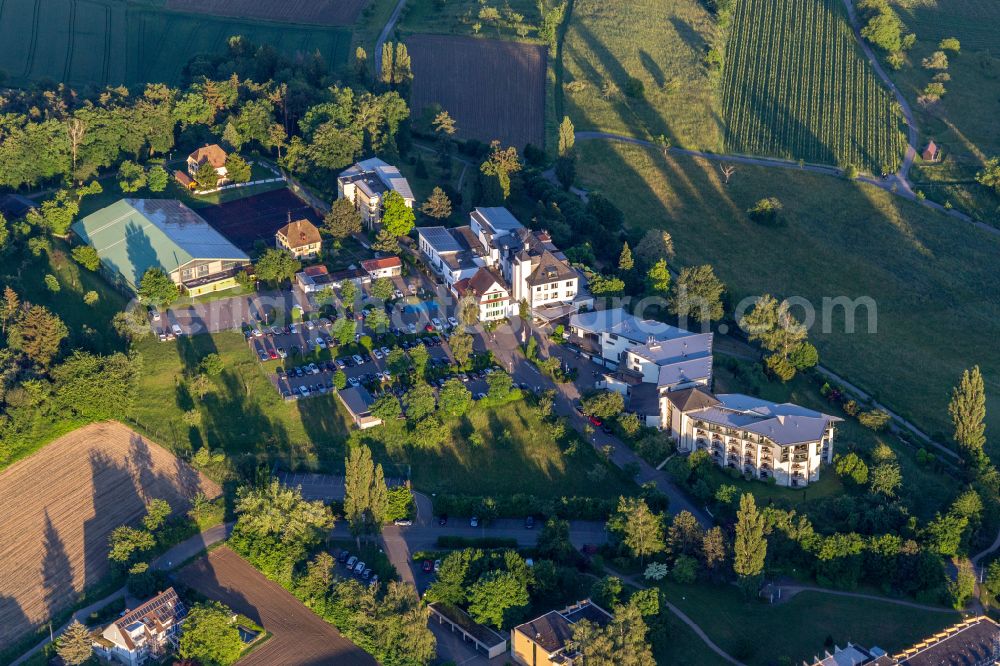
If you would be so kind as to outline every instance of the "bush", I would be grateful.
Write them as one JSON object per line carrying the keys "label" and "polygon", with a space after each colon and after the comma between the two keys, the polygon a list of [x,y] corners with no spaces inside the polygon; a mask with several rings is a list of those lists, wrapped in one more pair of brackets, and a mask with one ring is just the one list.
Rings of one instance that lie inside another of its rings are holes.
{"label": "bush", "polygon": [[84,294],[83,300],[86,305],[92,305],[96,304],[99,300],[99,296],[98,292],[91,290]]}
{"label": "bush", "polygon": [[644,84],[640,79],[633,77],[628,77],[625,84],[624,92],[627,97],[635,99],[640,99],[644,97]]}
{"label": "bush", "polygon": [[870,429],[877,432],[883,429],[888,424],[891,419],[890,415],[886,412],[878,409],[867,411],[858,415],[858,419],[861,424]]}
{"label": "bush", "polygon": [[72,249],[71,254],[74,260],[88,270],[93,271],[97,271],[100,266],[100,260],[97,251],[93,247],[87,246],[77,246]]}
{"label": "bush", "polygon": [[507,497],[496,498],[440,494],[434,500],[434,509],[436,513],[464,516],[485,515],[484,506],[496,517],[519,518],[529,515],[567,519],[592,520],[605,520],[616,510],[617,500],[587,497],[564,497],[548,500],[525,494],[517,494]]}
{"label": "bush", "polygon": [[780,201],[775,197],[761,199],[751,208],[746,212],[753,221],[764,224],[772,224],[776,223],[783,206]]}

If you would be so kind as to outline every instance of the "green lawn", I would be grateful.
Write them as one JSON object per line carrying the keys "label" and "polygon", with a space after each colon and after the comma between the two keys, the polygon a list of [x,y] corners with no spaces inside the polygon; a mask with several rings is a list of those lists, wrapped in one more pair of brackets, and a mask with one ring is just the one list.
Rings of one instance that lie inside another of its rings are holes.
{"label": "green lawn", "polygon": [[[827,366],[870,391],[928,431],[946,439],[951,429],[946,406],[963,368],[980,363],[988,386],[988,440],[1000,442],[1000,358],[994,352],[1000,319],[999,238],[870,186],[796,171],[739,166],[729,185],[724,186],[716,163],[680,156],[664,159],[659,152],[621,144],[593,141],[578,143],[580,179],[588,188],[602,191],[624,211],[627,224],[637,229],[661,227],[672,233],[678,256],[674,267],[710,262],[728,287],[731,304],[760,293],[803,297],[815,304],[818,319],[810,334]],[[877,307],[877,329],[870,333],[865,308],[858,309],[856,333],[845,333],[842,308],[835,309],[828,334],[822,331],[822,298],[873,298]],[[784,205],[780,226],[764,226],[751,222],[744,213],[759,197],[777,196]]]}
{"label": "green lawn", "polygon": [[[274,389],[257,360],[253,357],[240,333],[233,332],[213,335],[186,336],[162,343],[150,337],[135,345],[143,359],[143,376],[134,417],[158,442],[182,453],[207,445],[214,449],[223,449],[239,462],[263,461],[278,462],[290,468],[337,469],[342,467],[348,420],[339,401],[331,394],[296,402],[285,402]],[[200,400],[187,376],[194,373],[201,358],[210,353],[219,353],[225,361],[225,371],[212,381],[211,389]],[[185,418],[185,413],[191,411],[198,416]]]}
{"label": "green lawn", "polygon": [[666,640],[661,642],[654,650],[654,657],[657,664],[668,666],[679,665],[716,666],[728,666],[729,662],[723,659],[707,648],[704,642],[690,627],[668,610],[662,610],[662,619],[666,627]]}
{"label": "green lawn", "polygon": [[783,663],[800,664],[823,652],[826,639],[831,636],[835,644],[842,646],[849,641],[865,647],[877,646],[891,653],[921,640],[959,620],[959,613],[925,611],[888,603],[806,591],[776,606],[755,601],[747,603],[737,586],[702,584],[687,586],[669,582],[661,586],[668,600],[690,617],[723,650],[749,666],[761,666]]}
{"label": "green lawn", "polygon": [[[400,457],[402,461],[412,465],[412,476],[415,486],[425,492],[499,496],[526,493],[543,498],[556,498],[564,496],[589,496],[613,498],[623,494],[634,494],[636,486],[621,475],[610,471],[601,482],[595,482],[587,473],[602,464],[592,447],[583,442],[575,455],[566,455],[552,438],[538,411],[522,401],[496,409],[484,410],[475,407],[453,430],[451,439],[439,450],[420,449]],[[469,442],[469,435],[474,432],[482,436],[483,444],[479,447]]]}
{"label": "green lawn", "polygon": [[[600,130],[644,137],[666,134],[676,145],[718,151],[722,149],[723,129],[716,90],[703,63],[704,55],[717,30],[713,19],[699,0],[575,0],[562,49],[563,81],[562,91],[564,110],[579,130]],[[624,92],[628,76],[643,82],[645,93],[641,99],[603,93],[609,82]]]}
{"label": "green lawn", "polygon": [[351,39],[350,29],[281,24],[245,19],[232,19],[172,12],[160,8],[106,0],[10,0],[3,5],[0,17],[0,67],[9,73],[11,83],[20,85],[46,78],[73,84],[128,85],[150,82],[180,83],[183,68],[194,55],[223,52],[230,36],[240,35],[258,44],[268,44],[288,56],[319,51],[332,67],[346,63]]}

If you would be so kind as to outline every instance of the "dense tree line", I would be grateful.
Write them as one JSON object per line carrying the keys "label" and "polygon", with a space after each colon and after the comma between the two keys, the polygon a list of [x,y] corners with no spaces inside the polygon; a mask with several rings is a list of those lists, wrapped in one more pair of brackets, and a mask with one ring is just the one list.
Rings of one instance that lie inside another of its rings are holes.
{"label": "dense tree line", "polygon": [[367,586],[354,579],[342,580],[333,575],[335,563],[331,555],[319,547],[335,521],[330,509],[318,501],[305,501],[298,490],[286,488],[275,479],[257,486],[244,486],[237,490],[235,510],[238,517],[229,545],[265,575],[289,590],[314,611],[383,663],[395,666],[415,666],[429,663],[435,656],[435,640],[427,626],[428,611],[411,586],[394,581],[376,586]]}

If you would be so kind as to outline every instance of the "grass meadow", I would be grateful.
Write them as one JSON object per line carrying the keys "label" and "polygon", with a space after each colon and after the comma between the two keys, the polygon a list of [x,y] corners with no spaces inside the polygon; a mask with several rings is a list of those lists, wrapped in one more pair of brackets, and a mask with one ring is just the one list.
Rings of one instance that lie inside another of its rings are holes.
{"label": "grass meadow", "polygon": [[828,636],[840,647],[850,642],[867,647],[876,645],[890,653],[917,642],[958,621],[961,617],[957,612],[921,610],[884,602],[812,592],[803,592],[782,603],[769,605],[757,601],[747,602],[736,585],[683,585],[667,582],[661,585],[667,599],[692,619],[722,649],[749,666],[762,666],[780,663],[810,663],[815,654],[822,653]]}
{"label": "grass meadow", "polygon": [[[946,405],[963,369],[979,363],[986,379],[988,440],[1000,442],[1000,358],[993,352],[1000,322],[999,238],[868,185],[795,171],[738,166],[728,186],[724,184],[716,162],[682,156],[663,157],[661,152],[623,144],[593,141],[578,143],[580,181],[590,189],[602,191],[625,212],[626,223],[634,229],[663,228],[672,233],[678,256],[674,267],[710,263],[727,286],[731,304],[762,293],[805,297],[822,313],[822,297],[873,298],[877,306],[877,328],[870,333],[865,308],[858,310],[856,333],[846,334],[842,309],[834,310],[828,334],[818,324],[809,332],[826,366],[867,390],[944,442],[952,431]],[[750,221],[745,212],[757,199],[775,195],[785,206],[778,225],[766,227]]]}
{"label": "grass meadow", "polygon": [[[598,130],[648,138],[664,134],[683,147],[718,151],[722,149],[724,128],[716,100],[716,91],[703,62],[709,44],[714,38],[716,27],[713,19],[699,0],[575,0],[562,47],[562,102],[565,114],[571,118],[578,130]],[[619,94],[607,94],[606,86],[612,85],[620,92],[625,90],[628,76],[643,82],[644,94],[640,99]]]}
{"label": "grass meadow", "polygon": [[346,63],[351,39],[350,29],[289,25],[244,19],[233,19],[170,12],[157,7],[103,0],[5,0],[0,11],[0,68],[8,72],[10,84],[21,85],[45,78],[72,84],[131,85],[152,82],[179,83],[183,66],[195,55],[223,51],[230,36],[241,35],[257,43],[266,43],[287,54],[320,52],[332,67]]}

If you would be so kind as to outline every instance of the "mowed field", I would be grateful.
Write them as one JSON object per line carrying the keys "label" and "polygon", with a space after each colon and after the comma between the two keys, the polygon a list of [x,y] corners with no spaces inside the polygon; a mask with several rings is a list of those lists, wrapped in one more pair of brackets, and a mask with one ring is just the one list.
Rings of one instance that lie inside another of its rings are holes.
{"label": "mowed field", "polygon": [[989,49],[995,52],[1000,51],[1000,4],[992,0],[889,0],[909,29],[916,31],[918,41],[935,43],[945,37],[959,37],[963,50],[980,50]]}
{"label": "mowed field", "polygon": [[167,9],[219,16],[262,19],[281,22],[311,25],[344,26],[353,24],[369,0],[283,0],[279,2],[260,2],[260,0],[167,0],[166,5]]}
{"label": "mowed field", "polygon": [[[1000,358],[995,349],[1000,332],[1000,238],[869,185],[795,171],[739,166],[727,187],[715,162],[682,156],[663,157],[657,150],[590,140],[577,144],[581,185],[605,194],[624,211],[627,224],[634,228],[662,227],[672,234],[678,255],[674,268],[710,263],[728,288],[731,303],[767,292],[781,297],[802,296],[815,305],[817,320],[809,335],[819,348],[822,363],[868,390],[929,432],[947,441],[952,431],[946,405],[963,369],[979,363],[986,382],[988,452],[1000,455]],[[877,306],[876,331],[870,332],[865,308],[857,310],[856,332],[847,334],[841,307],[828,318],[830,332],[823,332],[823,298],[872,298]],[[764,226],[751,222],[744,212],[759,199],[774,195],[785,205],[779,226]]]}
{"label": "mowed field", "polygon": [[125,523],[136,523],[144,513],[145,504],[156,497],[167,500],[175,510],[184,509],[193,495],[200,491],[213,498],[221,493],[219,486],[161,447],[146,440],[120,423],[111,422],[89,425],[60,438],[33,455],[0,473],[0,572],[0,646],[9,644],[20,636],[44,623],[52,614],[73,603],[79,593],[108,574],[108,536],[115,527]]}
{"label": "mowed field", "polygon": [[495,139],[522,150],[528,142],[538,147],[544,144],[546,49],[542,46],[505,41],[438,35],[409,35],[405,41],[412,59],[414,78],[411,103],[412,115],[417,116],[426,108],[438,104],[456,120],[458,138],[477,139],[487,143]]}
{"label": "mowed field", "polygon": [[342,635],[336,628],[324,621],[283,588],[265,577],[228,547],[220,547],[178,572],[178,581],[210,599],[220,601],[239,613],[246,615],[272,634],[270,639],[238,662],[243,666],[271,666],[275,664],[290,666],[333,664],[348,666],[374,666],[377,661]]}
{"label": "mowed field", "polygon": [[[713,19],[700,0],[575,0],[561,52],[563,109],[579,130],[595,130],[649,138],[664,134],[681,147],[717,151],[722,149],[723,130],[717,107],[717,92],[702,61],[717,29]],[[606,94],[605,88],[612,85],[622,92],[629,76],[642,82],[645,91],[641,97],[628,97],[623,94]]]}
{"label": "mowed field", "polygon": [[765,155],[808,162],[856,166],[862,170],[877,174],[895,171],[906,147],[901,118],[894,98],[881,84],[856,43],[841,0],[738,0],[735,4],[731,33],[728,43],[723,92],[724,117],[726,125],[726,152]]}
{"label": "mowed field", "polygon": [[158,8],[108,0],[4,0],[0,5],[0,68],[8,73],[11,83],[18,85],[44,78],[76,84],[142,84],[148,82],[178,83],[185,64],[195,55],[220,53],[225,48],[229,36],[241,35],[257,43],[266,43],[287,54],[320,52],[332,67],[346,62],[351,39],[350,30],[317,26],[304,26],[176,13]]}
{"label": "mowed field", "polygon": [[276,231],[286,225],[290,215],[292,220],[307,219],[318,226],[323,222],[312,208],[301,201],[289,189],[279,189],[200,209],[199,214],[214,228],[239,247],[248,251],[252,249],[256,240],[265,240],[271,246]]}

